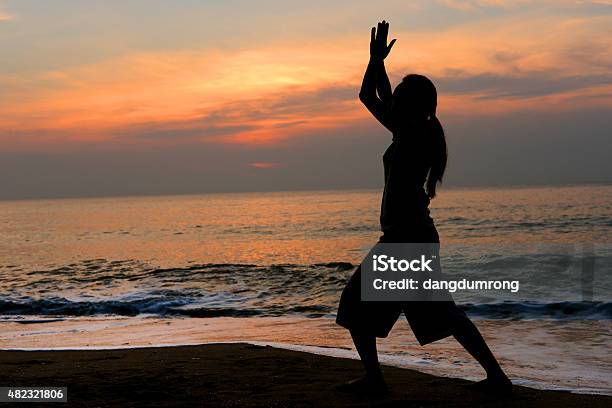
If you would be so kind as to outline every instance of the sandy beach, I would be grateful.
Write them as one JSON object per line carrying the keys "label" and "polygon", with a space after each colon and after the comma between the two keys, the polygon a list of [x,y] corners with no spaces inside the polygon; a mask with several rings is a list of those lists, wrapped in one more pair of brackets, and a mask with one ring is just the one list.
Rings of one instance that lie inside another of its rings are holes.
{"label": "sandy beach", "polygon": [[301,352],[247,344],[208,344],[210,345],[86,351],[0,351],[0,384],[15,386],[68,386],[68,406],[87,407],[187,406],[246,407],[379,406],[439,406],[468,407],[477,406],[512,407],[577,406],[604,407],[612,405],[612,397],[574,394],[560,391],[542,391],[516,386],[514,396],[504,399],[497,399],[463,388],[467,381],[438,377],[411,370],[385,366],[385,373],[392,392],[385,398],[370,399],[343,394],[334,390],[334,385],[361,375],[360,363],[354,360],[329,357]]}

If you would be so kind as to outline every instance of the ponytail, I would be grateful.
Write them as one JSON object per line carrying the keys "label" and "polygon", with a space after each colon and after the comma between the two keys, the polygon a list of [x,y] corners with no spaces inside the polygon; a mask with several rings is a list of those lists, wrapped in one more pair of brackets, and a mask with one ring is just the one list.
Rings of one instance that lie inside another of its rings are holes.
{"label": "ponytail", "polygon": [[436,184],[442,182],[443,176],[446,168],[447,160],[447,147],[443,127],[438,119],[435,115],[428,121],[430,124],[428,139],[431,142],[430,147],[431,166],[429,172],[426,184],[427,196],[432,200],[436,195]]}

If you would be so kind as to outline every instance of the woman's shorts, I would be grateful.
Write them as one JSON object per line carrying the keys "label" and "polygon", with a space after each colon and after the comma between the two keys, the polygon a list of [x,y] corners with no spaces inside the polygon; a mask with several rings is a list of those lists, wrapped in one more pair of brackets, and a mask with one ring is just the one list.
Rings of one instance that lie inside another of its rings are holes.
{"label": "woman's shorts", "polygon": [[[418,342],[423,345],[445,338],[451,335],[455,326],[467,319],[467,315],[452,301],[413,301],[405,302],[361,301],[361,268],[358,267],[342,292],[336,319],[337,324],[348,329],[372,334],[377,337],[387,337],[399,316],[403,312]],[[435,235],[429,235],[430,241],[401,241],[402,237],[394,237],[382,236],[379,242],[437,242],[437,233],[434,228]]]}

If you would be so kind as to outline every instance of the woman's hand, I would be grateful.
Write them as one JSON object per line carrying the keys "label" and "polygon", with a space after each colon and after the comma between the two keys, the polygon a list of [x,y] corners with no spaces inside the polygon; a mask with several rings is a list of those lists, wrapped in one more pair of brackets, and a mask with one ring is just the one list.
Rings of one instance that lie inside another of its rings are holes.
{"label": "woman's hand", "polygon": [[377,61],[383,61],[388,55],[392,47],[396,41],[394,38],[387,46],[387,39],[388,35],[389,23],[383,20],[382,22],[379,22],[377,27],[372,27],[371,31],[370,54],[371,59]]}

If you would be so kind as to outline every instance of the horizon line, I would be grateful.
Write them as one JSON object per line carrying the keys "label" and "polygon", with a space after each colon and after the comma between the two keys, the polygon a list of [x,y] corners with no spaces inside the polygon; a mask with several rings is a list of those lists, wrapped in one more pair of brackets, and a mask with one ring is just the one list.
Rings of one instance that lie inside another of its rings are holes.
{"label": "horizon line", "polygon": [[[88,195],[71,195],[5,198],[0,197],[0,203],[22,201],[70,200],[101,199],[124,198],[167,197],[179,197],[213,195],[268,194],[280,193],[349,192],[382,191],[382,187],[361,187],[355,188],[322,187],[324,188],[304,189],[280,189],[258,190],[215,191],[164,193],[122,194]],[[612,186],[612,180],[610,181],[576,182],[568,183],[551,183],[513,184],[455,184],[446,186],[442,185],[441,194],[445,191],[462,190],[492,190],[515,189],[561,188],[578,187],[594,187],[598,186],[605,187]]]}

